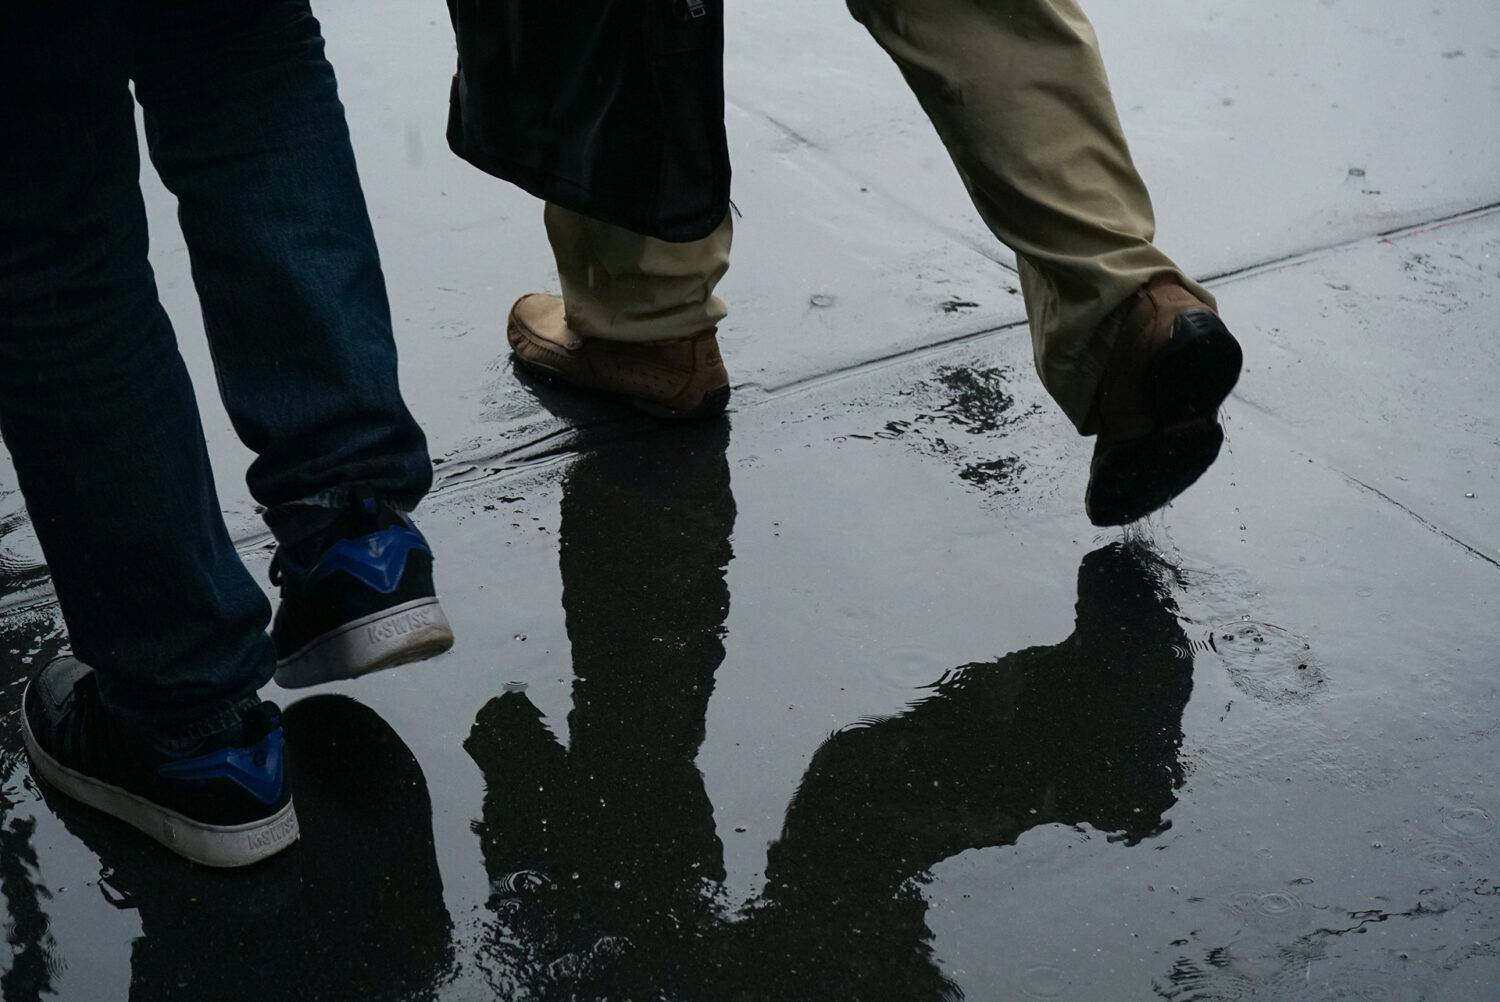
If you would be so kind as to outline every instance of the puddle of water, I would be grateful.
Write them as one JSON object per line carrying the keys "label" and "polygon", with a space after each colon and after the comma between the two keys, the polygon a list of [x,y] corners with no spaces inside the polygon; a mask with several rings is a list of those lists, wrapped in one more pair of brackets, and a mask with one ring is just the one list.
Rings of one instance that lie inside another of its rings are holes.
{"label": "puddle of water", "polygon": [[1442,812],[1442,823],[1445,828],[1457,835],[1469,838],[1482,836],[1492,831],[1494,827],[1493,817],[1482,807],[1446,807]]}
{"label": "puddle of water", "polygon": [[1028,997],[1040,999],[1053,999],[1062,996],[1067,989],[1067,980],[1065,972],[1061,968],[1051,965],[1034,965],[1024,971],[1021,981],[1023,991]]}
{"label": "puddle of water", "polygon": [[1213,628],[1197,642],[1197,649],[1212,651],[1236,685],[1257,698],[1276,699],[1304,698],[1315,693],[1325,682],[1322,664],[1306,638],[1274,624],[1250,621],[1246,618]]}
{"label": "puddle of water", "polygon": [[1234,919],[1262,932],[1294,931],[1306,925],[1310,919],[1309,911],[1299,896],[1287,890],[1258,891],[1238,891],[1228,897],[1227,908]]}
{"label": "puddle of water", "polygon": [[[4,886],[7,909],[46,919],[21,931],[31,984],[129,986],[262,984],[251,964],[287,981],[355,985],[368,997],[658,998],[666,1002],[851,999],[1039,998],[1364,998],[1476,969],[1485,956],[1437,957],[1435,945],[1489,941],[1500,896],[1481,894],[1495,828],[1480,769],[1493,746],[1475,723],[1472,776],[1420,756],[1457,738],[1435,722],[1427,744],[1395,747],[1389,720],[1349,706],[1350,677],[1392,677],[1373,640],[1357,674],[1317,594],[1174,548],[1165,520],[1094,540],[1069,498],[1021,517],[999,514],[983,494],[1059,466],[1033,429],[1028,391],[1008,380],[1014,365],[976,362],[905,380],[884,406],[751,418],[733,450],[727,430],[599,435],[603,445],[528,481],[522,518],[516,488],[497,479],[456,486],[423,513],[445,553],[461,647],[440,663],[354,687],[392,726],[348,710],[288,711],[304,760],[343,760],[355,746],[391,788],[307,784],[302,862],[237,884],[171,868],[149,845],[122,848],[70,822],[104,879],[93,905],[139,916],[141,942],[119,967],[90,959],[87,908],[59,909],[53,847],[26,833],[0,802],[0,831],[39,859]],[[1403,693],[1398,719],[1455,706],[1480,684],[1466,677]],[[6,796],[21,797],[11,688],[2,690],[0,736]],[[267,928],[319,931],[251,955],[230,946]],[[1388,935],[1428,950],[1403,967],[1379,953]],[[1382,760],[1381,784],[1355,790],[1348,764]],[[35,657],[51,642],[42,630],[2,645]],[[872,428],[894,429],[914,450],[854,439]],[[1309,532],[1297,546],[1311,553],[1344,543]],[[341,953],[325,973],[304,972],[331,949]],[[968,482],[971,466],[1011,480]]]}

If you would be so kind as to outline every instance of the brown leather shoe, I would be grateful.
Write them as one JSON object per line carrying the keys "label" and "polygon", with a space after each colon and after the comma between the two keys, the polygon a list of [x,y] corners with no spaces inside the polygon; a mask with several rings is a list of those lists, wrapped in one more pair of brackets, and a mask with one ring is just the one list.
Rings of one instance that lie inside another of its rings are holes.
{"label": "brown leather shoe", "polygon": [[723,412],[730,397],[728,375],[719,351],[714,328],[685,339],[635,343],[581,337],[567,325],[562,298],[547,294],[532,294],[521,297],[510,310],[507,337],[518,362],[531,372],[576,387],[616,395],[642,411],[669,420],[707,419]]}
{"label": "brown leather shoe", "polygon": [[1119,333],[1096,398],[1093,417],[1098,433],[1085,502],[1090,521],[1099,526],[1127,524],[1161,508],[1192,485],[1216,460],[1224,438],[1217,411],[1236,383],[1243,365],[1242,349],[1213,310],[1170,277],[1154,280],[1115,310],[1106,323],[1119,324]]}

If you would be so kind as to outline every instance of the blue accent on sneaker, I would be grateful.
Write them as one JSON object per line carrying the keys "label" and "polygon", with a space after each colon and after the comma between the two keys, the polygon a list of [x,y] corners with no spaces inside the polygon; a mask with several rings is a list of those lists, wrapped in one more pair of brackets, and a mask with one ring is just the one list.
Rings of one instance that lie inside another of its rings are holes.
{"label": "blue accent on sneaker", "polygon": [[163,778],[175,780],[195,780],[226,779],[239,786],[263,803],[272,804],[281,798],[284,782],[283,731],[279,726],[254,746],[223,749],[204,756],[168,762],[158,767],[158,774]]}
{"label": "blue accent on sneaker", "polygon": [[360,538],[340,540],[330,547],[299,583],[304,588],[341,571],[377,592],[387,594],[396,590],[402,579],[409,555],[413,552],[432,553],[425,539],[414,527],[393,526]]}

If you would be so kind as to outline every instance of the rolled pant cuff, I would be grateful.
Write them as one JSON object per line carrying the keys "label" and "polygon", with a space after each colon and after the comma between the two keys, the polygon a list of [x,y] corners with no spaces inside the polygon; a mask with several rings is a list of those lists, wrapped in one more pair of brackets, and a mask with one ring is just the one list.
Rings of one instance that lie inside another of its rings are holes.
{"label": "rolled pant cuff", "polygon": [[267,508],[262,517],[281,546],[291,546],[317,535],[337,520],[338,516],[348,508],[352,496],[359,491],[367,491],[372,495],[388,502],[404,513],[409,513],[415,509],[426,492],[411,494],[391,493],[370,485],[350,484],[327,489],[306,497]]}
{"label": "rolled pant cuff", "polygon": [[137,711],[110,706],[110,713],[129,730],[134,732],[156,749],[167,754],[189,754],[206,739],[239,726],[246,715],[260,704],[257,687],[236,697],[212,701],[203,705],[173,711],[169,714]]}

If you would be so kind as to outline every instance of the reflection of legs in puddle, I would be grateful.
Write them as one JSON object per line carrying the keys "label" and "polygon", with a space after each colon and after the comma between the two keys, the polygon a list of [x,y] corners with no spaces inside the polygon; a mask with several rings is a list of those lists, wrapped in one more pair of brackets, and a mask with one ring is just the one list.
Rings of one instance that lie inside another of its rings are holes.
{"label": "reflection of legs in puddle", "polygon": [[53,895],[43,883],[34,842],[36,819],[22,815],[25,788],[20,773],[25,769],[18,713],[21,690],[10,681],[25,676],[27,663],[47,663],[64,643],[55,615],[44,613],[12,613],[0,622],[0,887],[10,960],[9,967],[0,974],[0,999],[19,1002],[57,995],[57,978],[65,966],[57,950],[45,904]]}
{"label": "reflection of legs in puddle", "polygon": [[140,838],[63,801],[55,806],[65,825],[100,856],[100,891],[113,906],[138,912],[142,932],[132,947],[131,998],[233,999],[328,998],[401,999],[434,997],[452,970],[451,922],[444,905],[431,828],[431,805],[420,766],[393,730],[371,710],[346,697],[319,696],[289,707],[284,720],[294,763],[302,764],[295,777],[303,835],[299,849],[247,871],[217,874],[150,850]]}
{"label": "reflection of legs in puddle", "polygon": [[[765,897],[744,932],[757,945],[748,954],[783,971],[792,998],[948,998],[952,994],[932,962],[922,892],[911,881],[941,861],[970,849],[1013,844],[1027,829],[1046,824],[1087,824],[1132,843],[1163,831],[1183,776],[1180,760],[1181,716],[1192,686],[1192,663],[1163,575],[1171,571],[1154,556],[1115,544],[1087,555],[1080,569],[1076,627],[1072,636],[1054,647],[1025,649],[994,662],[966,665],[947,674],[934,692],[901,715],[841,730],[816,753],[790,808],[781,838],[770,850]],[[752,969],[746,979],[766,976]]]}
{"label": "reflection of legs in puddle", "polygon": [[0,894],[4,897],[9,965],[0,976],[0,998],[20,1002],[57,994],[55,979],[62,968],[49,918],[43,908],[43,902],[51,893],[40,881],[39,861],[32,840],[36,827],[36,818],[8,818],[14,805],[4,788],[0,785]]}
{"label": "reflection of legs in puddle", "polygon": [[537,991],[604,992],[613,997],[694,996],[669,965],[690,951],[713,914],[713,896],[725,872],[711,810],[695,761],[716,670],[724,659],[723,632],[729,598],[725,577],[735,513],[726,458],[727,427],[717,423],[693,436],[675,431],[617,443],[577,461],[565,480],[559,546],[565,608],[575,676],[569,748],[564,752],[525,695],[509,692],[483,707],[465,746],[485,774],[485,817],[476,824],[492,886],[497,929],[491,947],[497,985],[515,979]]}

